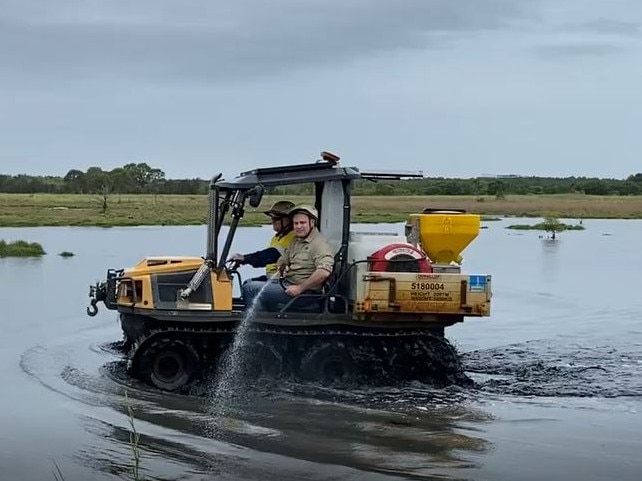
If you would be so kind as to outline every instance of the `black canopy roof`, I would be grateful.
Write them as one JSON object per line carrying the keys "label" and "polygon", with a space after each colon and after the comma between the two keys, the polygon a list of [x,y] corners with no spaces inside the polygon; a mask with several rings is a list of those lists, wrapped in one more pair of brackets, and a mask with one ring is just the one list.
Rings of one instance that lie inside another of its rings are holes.
{"label": "black canopy roof", "polygon": [[318,161],[320,162],[273,167],[259,168],[244,172],[229,181],[221,180],[216,183],[217,187],[222,190],[248,190],[259,184],[266,187],[305,183],[320,182],[332,180],[353,180],[357,179],[378,180],[389,180],[405,178],[422,178],[424,173],[360,172],[357,167],[343,167],[333,162]]}
{"label": "black canopy roof", "polygon": [[228,181],[220,180],[216,184],[221,190],[246,190],[260,184],[265,187],[269,187],[293,184],[318,182],[342,179],[360,179],[361,175],[356,167],[342,167],[332,162],[317,162],[313,163],[274,167],[260,168],[244,172],[235,178]]}

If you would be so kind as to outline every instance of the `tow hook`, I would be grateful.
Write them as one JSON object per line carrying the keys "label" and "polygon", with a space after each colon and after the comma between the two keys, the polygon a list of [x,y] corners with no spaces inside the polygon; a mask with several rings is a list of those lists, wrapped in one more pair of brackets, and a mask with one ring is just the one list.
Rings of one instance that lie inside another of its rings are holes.
{"label": "tow hook", "polygon": [[86,308],[87,316],[94,317],[98,312],[97,303],[101,300],[105,300],[105,290],[104,285],[100,283],[95,284],[90,286],[89,296],[90,300],[90,305]]}
{"label": "tow hook", "polygon": [[93,298],[90,302],[90,307],[89,305],[86,309],[87,314],[91,317],[92,317],[96,316],[98,312],[98,308],[96,305],[97,300]]}

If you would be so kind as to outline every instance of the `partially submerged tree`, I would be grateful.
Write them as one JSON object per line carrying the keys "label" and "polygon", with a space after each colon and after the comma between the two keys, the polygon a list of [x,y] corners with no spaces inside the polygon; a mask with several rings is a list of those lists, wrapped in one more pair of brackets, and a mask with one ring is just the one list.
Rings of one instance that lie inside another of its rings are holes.
{"label": "partially submerged tree", "polygon": [[550,215],[544,218],[544,222],[542,224],[543,229],[547,232],[551,234],[551,239],[556,239],[556,233],[562,231],[566,229],[566,225],[561,222],[556,216]]}
{"label": "partially submerged tree", "polygon": [[533,225],[524,224],[510,225],[505,228],[509,229],[522,230],[542,230],[550,234],[550,239],[556,239],[557,233],[568,230],[584,230],[584,226],[579,224],[573,225],[562,223],[557,216],[551,214],[544,217],[544,221]]}

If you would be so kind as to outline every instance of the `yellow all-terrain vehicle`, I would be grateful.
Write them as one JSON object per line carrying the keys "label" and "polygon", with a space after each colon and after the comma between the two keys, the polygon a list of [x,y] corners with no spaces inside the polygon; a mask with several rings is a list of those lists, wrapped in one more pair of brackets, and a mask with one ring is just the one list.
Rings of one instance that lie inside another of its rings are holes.
{"label": "yellow all-terrain vehicle", "polygon": [[274,312],[256,312],[251,318],[243,348],[248,354],[248,375],[286,375],[325,382],[357,380],[363,378],[388,381],[414,379],[441,384],[456,381],[460,373],[458,355],[444,337],[444,329],[469,317],[481,317],[490,315],[491,276],[460,273],[461,252],[479,234],[480,216],[457,211],[429,210],[409,216],[405,235],[353,231],[350,222],[352,184],[359,179],[400,179],[408,174],[366,173],[354,167],[342,167],[337,156],[323,152],[321,160],[313,163],[254,169],[226,182],[220,174],[211,181],[207,250],[205,257],[152,256],[127,269],[108,269],[106,280],[91,287],[89,315],[95,315],[98,301],[119,312],[131,374],[159,388],[171,391],[182,391],[220,361],[246,314],[243,299],[233,296],[234,284],[244,281],[237,264],[226,263],[247,204],[255,208],[260,205],[265,188],[304,183],[314,184],[314,197],[319,216],[318,228],[336,251],[334,273],[323,292],[307,299],[304,308],[296,299]]}

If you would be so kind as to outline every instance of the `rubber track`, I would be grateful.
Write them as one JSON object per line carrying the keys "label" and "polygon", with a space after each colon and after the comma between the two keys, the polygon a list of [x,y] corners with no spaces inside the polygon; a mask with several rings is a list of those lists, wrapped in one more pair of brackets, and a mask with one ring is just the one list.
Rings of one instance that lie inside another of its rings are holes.
{"label": "rubber track", "polygon": [[[314,336],[318,337],[333,336],[347,336],[355,338],[362,337],[388,339],[404,337],[413,338],[431,338],[447,347],[451,355],[451,360],[458,362],[458,356],[453,346],[444,337],[433,334],[424,330],[400,330],[381,332],[360,332],[345,330],[321,330],[317,329],[311,330],[276,328],[262,325],[258,327],[250,328],[246,332],[254,334],[266,334],[297,337],[304,336],[309,337]],[[205,328],[201,329],[190,327],[184,328],[173,326],[169,328],[152,329],[143,337],[136,340],[127,354],[128,364],[130,368],[139,348],[144,342],[158,334],[171,335],[177,333],[195,336],[202,334],[208,335],[224,334],[235,335],[236,329],[232,328]],[[193,344],[188,340],[188,344]]]}

